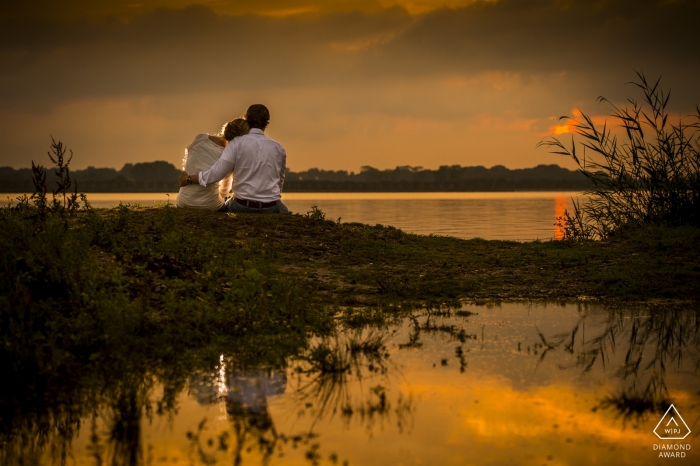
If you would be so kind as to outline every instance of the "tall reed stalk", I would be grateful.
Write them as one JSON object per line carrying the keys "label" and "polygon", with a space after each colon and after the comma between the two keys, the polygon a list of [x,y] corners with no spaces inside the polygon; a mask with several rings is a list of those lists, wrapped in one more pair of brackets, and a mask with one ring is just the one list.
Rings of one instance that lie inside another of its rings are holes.
{"label": "tall reed stalk", "polygon": [[[590,198],[583,204],[574,201],[574,213],[565,212],[564,216],[557,219],[566,239],[604,239],[623,225],[687,225],[700,226],[700,113],[700,109],[696,104],[696,113],[688,116],[689,125],[681,117],[676,124],[670,123],[667,108],[671,92],[663,89],[660,78],[653,83],[647,80],[643,73],[637,72],[638,81],[632,82],[644,95],[642,103],[630,97],[622,108],[602,96],[596,100],[611,104],[613,111],[612,116],[623,131],[622,137],[605,122],[601,128],[597,127],[590,116],[582,112],[580,119],[560,117],[569,121],[576,135],[583,139],[577,143],[573,134],[569,147],[556,138],[542,140],[538,146],[553,148],[551,152],[572,157],[581,171],[593,184],[592,190],[585,193]],[[583,161],[577,152],[577,146],[583,147]]]}

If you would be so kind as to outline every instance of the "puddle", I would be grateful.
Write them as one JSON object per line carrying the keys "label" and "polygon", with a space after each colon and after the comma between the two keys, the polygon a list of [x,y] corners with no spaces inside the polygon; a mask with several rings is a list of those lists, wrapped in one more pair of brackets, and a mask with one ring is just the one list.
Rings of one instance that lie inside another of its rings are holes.
{"label": "puddle", "polygon": [[[700,394],[700,320],[697,310],[607,310],[601,306],[506,303],[493,307],[471,306],[457,312],[421,312],[385,328],[344,329],[336,336],[312,339],[305,353],[288,357],[284,367],[251,367],[235,355],[223,354],[191,374],[169,380],[167,370],[132,380],[114,380],[87,410],[61,402],[60,393],[51,393],[52,403],[35,412],[34,417],[6,409],[9,402],[22,405],[21,400],[5,400],[1,457],[8,464],[268,464],[420,465],[439,464],[577,465],[600,464],[700,464]],[[675,423],[692,431],[684,439],[662,440],[653,431],[671,404],[679,411]],[[658,457],[670,449],[679,458]]]}

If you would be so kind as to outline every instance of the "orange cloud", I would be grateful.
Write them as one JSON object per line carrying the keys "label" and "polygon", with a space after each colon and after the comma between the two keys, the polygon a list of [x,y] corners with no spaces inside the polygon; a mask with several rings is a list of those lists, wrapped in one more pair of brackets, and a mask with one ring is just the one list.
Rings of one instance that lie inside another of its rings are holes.
{"label": "orange cloud", "polygon": [[572,125],[566,124],[562,125],[557,125],[550,127],[550,132],[553,134],[558,135],[567,133],[571,132],[571,129]]}
{"label": "orange cloud", "polygon": [[498,0],[382,0],[381,2],[382,6],[386,8],[396,6],[402,7],[412,15],[420,15],[442,8],[458,8],[467,6],[481,1],[490,2],[494,2]]}

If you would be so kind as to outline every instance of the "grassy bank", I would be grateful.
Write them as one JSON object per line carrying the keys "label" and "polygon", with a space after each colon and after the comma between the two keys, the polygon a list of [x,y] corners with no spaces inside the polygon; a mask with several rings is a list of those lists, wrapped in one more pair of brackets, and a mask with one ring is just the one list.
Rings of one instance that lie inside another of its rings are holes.
{"label": "grassy bank", "polygon": [[[28,211],[1,209],[5,227],[0,235],[3,254],[0,305],[6,351],[31,342],[16,342],[14,335],[42,338],[40,347],[70,346],[88,358],[107,347],[156,342],[158,348],[136,348],[129,350],[167,355],[168,348],[185,349],[205,341],[256,338],[256,348],[269,337],[271,344],[302,344],[306,334],[328,331],[337,312],[355,315],[426,305],[456,305],[465,301],[597,299],[616,305],[626,302],[693,301],[700,300],[700,229],[652,227],[620,231],[605,241],[552,241],[524,243],[412,235],[390,227],[338,223],[322,219],[323,215],[236,215],[178,209],[168,206],[157,208],[120,208],[82,212],[73,217],[50,216],[40,222]],[[129,339],[133,334],[149,338]]]}
{"label": "grassy bank", "polygon": [[[249,248],[263,252],[276,276],[296,278],[312,287],[314,300],[325,305],[356,306],[383,306],[401,304],[456,304],[459,300],[490,301],[521,299],[596,299],[610,301],[700,300],[700,262],[699,251],[700,228],[652,228],[621,231],[606,241],[587,242],[557,241],[522,243],[508,241],[462,240],[458,238],[411,235],[391,227],[344,224],[297,215],[283,216],[227,215],[175,210],[172,215],[183,234],[200,236],[227,248]],[[135,231],[141,230],[159,214],[156,210],[147,209],[133,213]]]}
{"label": "grassy bank", "polygon": [[[326,306],[381,306],[401,304],[456,304],[458,300],[489,301],[520,299],[600,299],[608,301],[700,300],[700,229],[655,227],[620,231],[608,240],[595,242],[551,241],[524,243],[412,235],[391,227],[345,224],[299,215],[278,216],[230,215],[170,208],[129,209],[124,207],[91,214],[80,214],[72,229],[89,235],[86,260],[98,265],[100,277],[117,276],[128,303],[138,299],[162,319],[181,313],[190,314],[193,308],[217,308],[222,313],[264,305],[294,307],[294,300]],[[237,317],[239,329],[270,324],[251,320],[248,326]]]}

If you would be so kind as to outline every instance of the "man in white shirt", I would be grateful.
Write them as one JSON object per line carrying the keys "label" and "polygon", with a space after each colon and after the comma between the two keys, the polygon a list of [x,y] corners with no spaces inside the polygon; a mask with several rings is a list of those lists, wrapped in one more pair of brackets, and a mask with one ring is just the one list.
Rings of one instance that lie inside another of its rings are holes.
{"label": "man in white shirt", "polygon": [[232,189],[235,197],[229,199],[222,209],[230,212],[285,213],[289,211],[280,199],[286,170],[286,152],[280,144],[264,135],[264,131],[269,123],[270,117],[268,109],[263,104],[254,104],[249,107],[246,113],[246,119],[250,127],[249,134],[235,138],[227,144],[221,156],[210,169],[190,176],[184,170],[180,178],[180,187],[193,183],[198,183],[203,186],[220,181],[233,170],[233,180]]}

